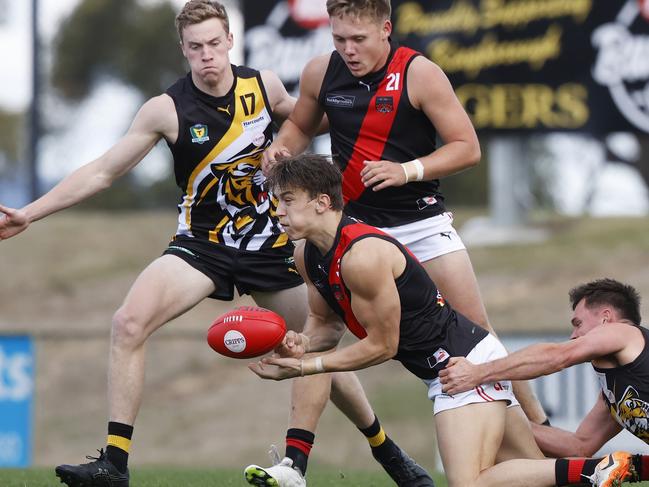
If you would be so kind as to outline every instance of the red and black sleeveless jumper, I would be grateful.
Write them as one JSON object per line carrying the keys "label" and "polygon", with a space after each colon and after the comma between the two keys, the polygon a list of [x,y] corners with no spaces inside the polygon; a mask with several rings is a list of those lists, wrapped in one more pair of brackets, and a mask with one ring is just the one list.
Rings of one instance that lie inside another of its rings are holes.
{"label": "red and black sleeveless jumper", "polygon": [[398,351],[394,358],[399,361],[413,374],[423,379],[434,379],[449,360],[438,361],[435,354],[441,347],[451,356],[465,356],[487,335],[487,331],[455,311],[444,299],[417,259],[395,239],[379,230],[343,215],[332,248],[323,256],[316,246],[307,241],[304,253],[305,265],[308,277],[333,311],[343,319],[350,331],[360,339],[367,336],[365,329],[354,315],[351,307],[352,295],[342,279],[341,264],[344,255],[354,243],[365,238],[378,238],[391,242],[402,252],[406,259],[405,271],[395,280],[401,305],[400,333]]}
{"label": "red and black sleeveless jumper", "polygon": [[436,149],[436,130],[424,113],[414,108],[409,101],[407,86],[407,74],[409,65],[420,53],[391,42],[391,51],[386,65],[380,70],[360,78],[354,77],[339,54],[333,51],[323,81],[318,101],[329,118],[332,156],[343,172],[343,192],[346,204],[345,213],[377,227],[388,227],[401,225],[437,215],[445,211],[438,180],[414,182],[398,187],[389,187],[377,192],[363,186],[360,175],[365,160],[388,160],[399,164],[429,154]]}

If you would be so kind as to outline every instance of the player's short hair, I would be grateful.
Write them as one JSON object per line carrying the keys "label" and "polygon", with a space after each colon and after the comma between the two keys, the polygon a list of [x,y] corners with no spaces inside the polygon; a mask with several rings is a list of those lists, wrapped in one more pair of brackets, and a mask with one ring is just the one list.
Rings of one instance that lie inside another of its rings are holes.
{"label": "player's short hair", "polygon": [[271,168],[269,176],[269,184],[274,191],[291,189],[296,190],[305,190],[312,199],[321,194],[329,195],[331,202],[331,210],[342,211],[344,205],[342,193],[342,175],[338,167],[327,156],[316,154],[305,153],[297,156],[279,158]]}
{"label": "player's short hair", "polygon": [[641,324],[640,303],[640,296],[636,290],[632,286],[621,283],[613,279],[608,278],[604,278],[580,285],[572,289],[569,293],[573,311],[579,302],[584,298],[586,307],[590,308],[603,305],[609,305],[616,309],[620,314],[622,318],[630,321],[637,325]]}
{"label": "player's short hair", "polygon": [[391,7],[390,0],[327,0],[326,6],[329,17],[340,17],[344,15],[348,15],[356,17],[364,16],[369,17],[373,20],[381,22],[385,20],[389,20],[391,16]]}
{"label": "player's short hair", "polygon": [[175,22],[179,37],[182,43],[183,37],[183,30],[189,25],[197,24],[212,18],[216,18],[222,21],[226,33],[229,33],[229,21],[227,12],[225,8],[220,2],[211,0],[189,0],[184,6],[180,12],[176,17]]}

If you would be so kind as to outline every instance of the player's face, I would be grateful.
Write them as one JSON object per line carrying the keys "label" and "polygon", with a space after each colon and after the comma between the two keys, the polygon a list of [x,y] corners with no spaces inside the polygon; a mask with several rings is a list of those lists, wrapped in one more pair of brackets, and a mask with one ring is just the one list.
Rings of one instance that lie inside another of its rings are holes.
{"label": "player's face", "polygon": [[182,51],[189,64],[193,76],[209,86],[216,86],[224,77],[224,72],[230,69],[229,51],[233,44],[232,34],[226,32],[222,20],[215,18],[211,18],[200,23],[188,25],[183,31],[183,39],[181,45]]}
{"label": "player's face", "polygon": [[276,213],[281,225],[291,240],[296,240],[307,237],[308,232],[316,214],[315,205],[317,200],[313,198],[305,191],[301,190],[279,190],[278,203]]}
{"label": "player's face", "polygon": [[366,16],[356,16],[344,15],[331,17],[330,21],[335,49],[340,54],[353,76],[361,78],[366,75],[380,70],[385,64],[389,55],[390,47],[388,40],[392,26],[389,20],[379,21]]}
{"label": "player's face", "polygon": [[604,323],[606,318],[606,309],[602,306],[595,306],[590,308],[585,305],[585,301],[583,298],[575,308],[571,322],[573,326],[573,330],[571,335],[571,339],[583,336],[596,327]]}

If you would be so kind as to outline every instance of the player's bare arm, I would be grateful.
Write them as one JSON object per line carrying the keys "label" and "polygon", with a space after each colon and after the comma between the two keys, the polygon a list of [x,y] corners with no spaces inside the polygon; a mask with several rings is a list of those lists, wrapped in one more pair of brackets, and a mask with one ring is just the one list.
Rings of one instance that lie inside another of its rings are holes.
{"label": "player's bare arm", "polygon": [[[362,369],[387,361],[397,353],[399,338],[400,304],[394,279],[402,273],[405,268],[405,259],[398,249],[392,244],[379,239],[369,238],[356,243],[343,257],[341,268],[342,277],[352,296],[352,309],[357,319],[367,331],[367,337],[354,344],[322,357],[301,361],[294,358],[280,358],[272,357],[263,360],[263,370],[253,370],[262,377],[278,380],[295,377],[299,375],[310,375],[319,373]],[[312,340],[312,335],[307,332],[307,336]],[[271,369],[269,365],[278,366]]]}
{"label": "player's bare arm", "polygon": [[591,457],[609,440],[620,432],[622,428],[613,418],[600,392],[593,407],[580,424],[575,432],[571,432],[554,427],[532,424],[532,428],[536,442],[545,455],[554,458],[575,456],[582,457]]}
{"label": "player's bare arm", "polygon": [[[272,71],[265,70],[260,72],[262,80],[266,90],[273,113],[277,121],[280,125],[287,120],[294,108],[297,100],[289,94],[279,77]],[[323,116],[321,121],[316,130],[316,134],[322,134],[328,132],[329,126],[327,117]]]}
{"label": "player's bare arm", "polygon": [[107,188],[119,177],[127,172],[143,159],[163,136],[173,141],[177,136],[177,122],[173,101],[166,95],[161,95],[150,100],[143,105],[136,115],[131,126],[125,135],[103,155],[74,171],[42,197],[19,210],[0,207],[4,215],[0,220],[0,239],[6,239],[19,233],[27,228],[29,224],[55,212],[74,205]]}
{"label": "player's bare arm", "polygon": [[[412,62],[408,69],[407,88],[410,101],[413,107],[424,112],[436,129],[444,144],[431,154],[422,154],[417,158],[422,165],[424,180],[438,179],[461,171],[477,164],[481,156],[479,143],[476,133],[468,116],[457,98],[447,77],[439,67],[422,56],[418,56]],[[362,180],[366,187],[375,185],[372,190],[378,191],[389,186],[400,186],[417,179],[417,167],[409,161],[365,161],[365,166],[361,173]],[[393,162],[406,163],[405,167]]]}
{"label": "player's bare arm", "polygon": [[594,329],[585,335],[562,343],[541,343],[528,346],[501,359],[477,365],[471,363],[463,357],[452,357],[447,366],[439,375],[445,393],[454,394],[469,390],[480,384],[502,380],[520,380],[531,379],[557,372],[573,365],[616,355],[624,351],[628,342],[628,333],[633,331],[631,326],[620,323],[611,323]]}
{"label": "player's bare arm", "polygon": [[324,113],[318,103],[318,95],[330,56],[329,54],[312,59],[305,67],[302,73],[300,81],[300,94],[294,108],[280,129],[277,138],[265,152],[262,163],[265,172],[277,157],[300,154],[306,149],[315,135],[322,131]]}
{"label": "player's bare arm", "polygon": [[268,70],[261,70],[260,75],[268,97],[271,108],[278,124],[283,123],[288,117],[292,111],[295,105],[296,99],[288,93],[284,85],[277,75],[273,72]]}
{"label": "player's bare arm", "polygon": [[302,332],[289,331],[276,351],[280,356],[300,358],[305,353],[327,351],[337,346],[346,329],[345,325],[321,296],[307,274],[304,262],[304,240],[300,240],[296,245],[294,253],[296,268],[304,280],[307,287],[307,295],[309,310]]}

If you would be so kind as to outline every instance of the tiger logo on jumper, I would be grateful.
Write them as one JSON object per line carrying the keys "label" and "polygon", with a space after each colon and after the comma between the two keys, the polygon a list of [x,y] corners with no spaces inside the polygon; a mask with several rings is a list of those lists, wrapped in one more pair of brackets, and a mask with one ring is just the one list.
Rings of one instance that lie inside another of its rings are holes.
{"label": "tiger logo on jumper", "polygon": [[611,405],[611,413],[616,420],[626,429],[643,441],[649,443],[649,404],[639,398],[639,394],[632,386],[628,386],[619,402]]}
{"label": "tiger logo on jumper", "polygon": [[[253,157],[247,157],[241,160],[224,163],[212,163],[211,170],[216,182],[216,189],[213,193],[224,214],[223,218],[214,231],[218,234],[228,233],[235,241],[251,231],[254,224],[259,225],[260,218],[272,225],[268,216],[271,210],[275,209],[265,183],[266,179],[261,170],[260,162],[262,150]],[[278,227],[277,233],[281,232]]]}

